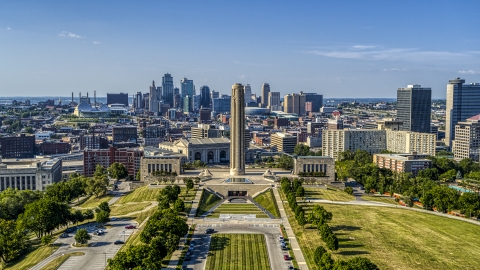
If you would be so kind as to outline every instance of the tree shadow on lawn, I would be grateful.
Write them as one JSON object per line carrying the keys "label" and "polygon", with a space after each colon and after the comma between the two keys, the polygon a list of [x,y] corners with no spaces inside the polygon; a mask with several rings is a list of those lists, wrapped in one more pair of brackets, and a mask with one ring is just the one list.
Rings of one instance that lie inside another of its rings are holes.
{"label": "tree shadow on lawn", "polygon": [[343,230],[344,231],[352,231],[361,230],[361,227],[357,226],[340,225],[336,226],[332,226],[331,229],[333,231]]}
{"label": "tree shadow on lawn", "polygon": [[210,244],[210,251],[220,250],[224,250],[229,244],[230,240],[228,237],[220,236],[215,236],[216,239],[211,241]]}
{"label": "tree shadow on lawn", "polygon": [[341,244],[340,242],[339,247],[339,249],[343,249],[343,248],[347,249],[356,248],[362,247],[365,245],[359,244]]}
{"label": "tree shadow on lawn", "polygon": [[351,250],[347,251],[341,251],[337,253],[339,255],[348,256],[363,255],[370,254],[369,252],[365,251],[356,251]]}

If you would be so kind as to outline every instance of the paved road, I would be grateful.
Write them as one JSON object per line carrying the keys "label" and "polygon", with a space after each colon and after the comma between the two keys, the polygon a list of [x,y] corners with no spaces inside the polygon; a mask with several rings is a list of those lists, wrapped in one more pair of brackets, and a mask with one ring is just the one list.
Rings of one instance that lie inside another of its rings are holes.
{"label": "paved road", "polygon": [[186,265],[188,269],[199,270],[204,270],[206,261],[208,255],[208,251],[210,243],[211,235],[204,233],[206,228],[214,228],[215,233],[230,234],[254,234],[256,233],[265,235],[269,259],[271,265],[271,269],[277,270],[278,269],[287,269],[287,266],[292,265],[292,262],[283,260],[283,255],[288,253],[288,251],[283,251],[280,246],[279,237],[281,234],[279,224],[241,224],[222,223],[218,224],[198,224],[193,237],[197,244],[194,250],[191,261],[187,261],[182,265]]}
{"label": "paved road", "polygon": [[300,270],[308,270],[308,267],[306,261],[293,231],[290,224],[285,211],[284,206],[281,199],[279,194],[277,188],[273,188],[273,190],[276,202],[279,208],[280,213],[284,226],[287,236],[290,241],[291,247],[293,250],[294,255],[297,262]]}
{"label": "paved road", "polygon": [[[50,256],[31,269],[34,270],[38,270],[40,269],[51,261],[65,254],[73,252],[84,252],[85,256],[77,256],[71,257],[58,269],[105,269],[106,259],[114,257],[122,245],[114,245],[113,242],[117,240],[126,240],[135,230],[126,230],[124,226],[136,223],[129,221],[112,221],[108,223],[114,227],[105,230],[105,234],[100,236],[92,235],[92,239],[88,242],[93,244],[93,246],[80,248],[71,247],[75,240],[74,239],[74,234],[72,234],[67,238],[60,238],[54,243],[60,243],[61,247]],[[95,227],[87,227],[92,233],[94,228]],[[87,226],[80,226],[80,229]]]}

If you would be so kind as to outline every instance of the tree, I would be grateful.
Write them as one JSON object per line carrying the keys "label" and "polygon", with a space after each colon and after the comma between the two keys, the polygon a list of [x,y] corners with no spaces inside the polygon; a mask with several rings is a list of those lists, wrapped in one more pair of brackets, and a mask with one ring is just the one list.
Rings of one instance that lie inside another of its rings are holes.
{"label": "tree", "polygon": [[35,201],[42,197],[40,191],[25,190],[21,190],[8,188],[0,192],[0,218],[12,220],[17,219],[18,215],[24,212],[26,205]]}
{"label": "tree", "polygon": [[66,204],[60,203],[51,199],[47,198],[43,198],[36,201],[25,206],[25,212],[19,216],[19,218],[26,229],[34,231],[37,237],[41,238],[45,234],[50,232],[54,229],[60,225],[66,225],[70,218],[70,212],[69,208]]}
{"label": "tree", "polygon": [[74,238],[76,242],[77,242],[81,244],[86,244],[91,238],[91,237],[88,233],[86,229],[83,228],[78,230],[77,231]]}
{"label": "tree", "polygon": [[356,150],[355,154],[354,155],[354,161],[361,166],[371,163],[372,163],[373,159],[372,160],[372,155],[367,152],[368,151],[362,150]]}
{"label": "tree", "polygon": [[89,220],[94,218],[94,211],[91,209],[86,209],[82,211],[82,215],[83,214],[85,220]]}
{"label": "tree", "polygon": [[188,191],[194,188],[194,183],[192,179],[188,178],[184,180],[186,181],[185,182],[187,194],[188,194]]}
{"label": "tree", "polygon": [[478,195],[474,193],[470,192],[464,192],[460,197],[458,201],[458,204],[460,208],[462,214],[465,214],[466,217],[475,216],[477,215],[479,210],[480,210],[480,199]]}
{"label": "tree", "polygon": [[305,189],[301,186],[298,186],[296,190],[296,196],[299,197],[304,197],[305,193]]}
{"label": "tree", "polygon": [[348,194],[352,195],[353,193],[353,188],[349,186],[347,187],[345,187],[344,192],[346,192]]}
{"label": "tree", "polygon": [[141,176],[141,172],[139,171],[137,171],[136,175],[135,180],[140,181]]}
{"label": "tree", "polygon": [[306,156],[308,155],[310,151],[310,147],[306,145],[302,144],[297,144],[294,148],[294,154],[298,156]]}
{"label": "tree", "polygon": [[315,249],[314,256],[314,260],[317,266],[321,266],[322,264],[322,258],[323,254],[327,253],[327,252],[323,246],[319,246]]}
{"label": "tree", "polygon": [[22,228],[17,228],[17,224],[13,221],[9,220],[0,219],[0,257],[1,261],[6,263],[18,257],[28,246],[28,244],[25,232]]}
{"label": "tree", "polygon": [[175,201],[174,208],[177,212],[183,212],[185,209],[184,201],[179,198]]}
{"label": "tree", "polygon": [[70,217],[70,221],[72,221],[72,223],[78,224],[78,222],[81,222],[85,220],[85,217],[81,210],[77,209],[76,209],[72,211]]}
{"label": "tree", "polygon": [[107,170],[110,176],[113,178],[118,180],[119,179],[127,176],[128,174],[128,172],[126,168],[123,164],[118,162],[114,162],[113,164],[109,166]]}
{"label": "tree", "polygon": [[109,214],[110,216],[109,212],[108,212],[104,210],[100,210],[96,215],[96,220],[98,223],[103,225],[104,224],[110,221]]}
{"label": "tree", "polygon": [[53,236],[51,235],[44,235],[41,239],[41,243],[44,245],[48,245],[52,242],[53,238]]}
{"label": "tree", "polygon": [[331,250],[338,250],[338,239],[335,234],[331,233],[324,240],[327,245],[327,247]]}
{"label": "tree", "polygon": [[293,158],[287,155],[283,154],[278,160],[277,166],[286,170],[290,170],[292,169],[294,164],[293,159]]}
{"label": "tree", "polygon": [[439,176],[439,179],[445,182],[452,182],[456,179],[457,173],[455,169],[451,169],[447,171]]}
{"label": "tree", "polygon": [[102,204],[101,202],[96,210],[96,212],[102,211],[102,210],[107,212],[109,213],[111,212],[111,208],[109,206],[108,202],[102,202]]}

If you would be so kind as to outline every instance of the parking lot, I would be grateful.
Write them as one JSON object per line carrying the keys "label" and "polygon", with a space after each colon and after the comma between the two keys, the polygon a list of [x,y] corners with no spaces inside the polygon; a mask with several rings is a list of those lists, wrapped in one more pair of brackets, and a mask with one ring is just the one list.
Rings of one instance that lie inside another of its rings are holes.
{"label": "parking lot", "polygon": [[288,269],[288,266],[292,265],[291,261],[284,260],[284,255],[288,254],[288,250],[282,250],[280,240],[279,242],[280,229],[278,224],[248,224],[244,225],[226,224],[197,224],[192,240],[195,240],[196,244],[193,251],[190,261],[184,261],[183,266],[186,266],[190,270],[203,270],[207,259],[211,236],[211,234],[206,234],[205,231],[208,227],[214,229],[213,233],[232,234],[250,234],[254,233],[256,234],[260,233],[266,235],[266,241],[269,257],[270,264],[272,269]]}

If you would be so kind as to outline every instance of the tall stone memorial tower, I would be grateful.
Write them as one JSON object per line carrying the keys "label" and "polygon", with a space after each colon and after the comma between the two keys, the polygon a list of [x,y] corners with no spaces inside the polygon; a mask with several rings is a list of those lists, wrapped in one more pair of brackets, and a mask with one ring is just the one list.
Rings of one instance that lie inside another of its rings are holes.
{"label": "tall stone memorial tower", "polygon": [[230,129],[230,176],[239,176],[245,174],[245,121],[244,88],[242,84],[237,83],[232,86],[231,108]]}

